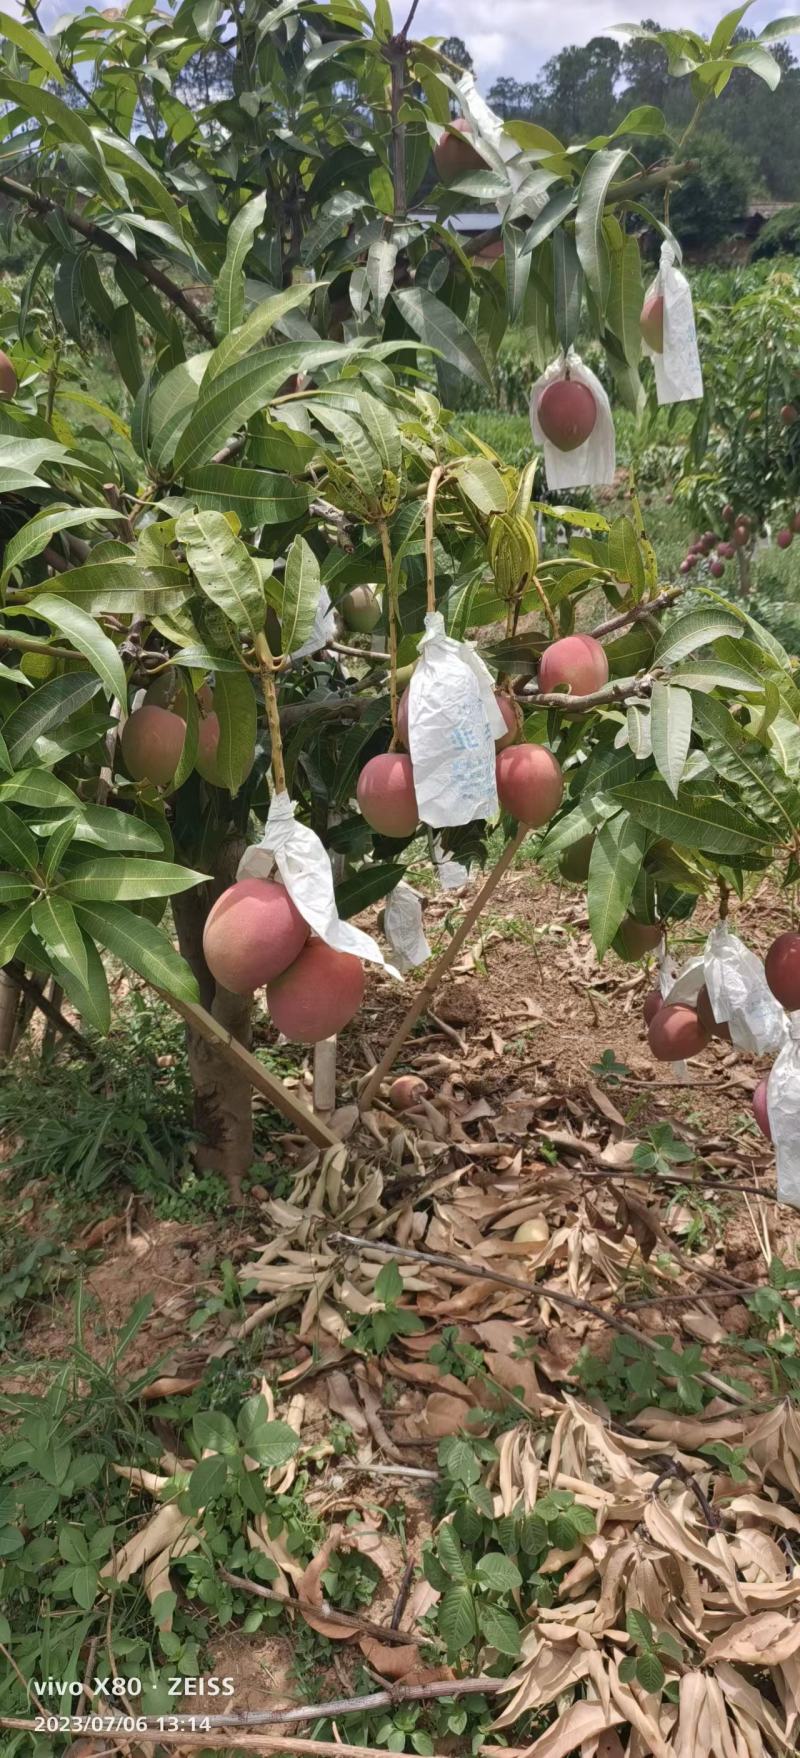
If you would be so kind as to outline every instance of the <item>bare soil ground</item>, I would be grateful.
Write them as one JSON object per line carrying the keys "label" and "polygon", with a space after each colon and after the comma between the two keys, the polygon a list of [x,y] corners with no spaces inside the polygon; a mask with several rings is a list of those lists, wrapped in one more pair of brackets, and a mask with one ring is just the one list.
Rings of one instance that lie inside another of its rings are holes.
{"label": "bare soil ground", "polygon": [[[301,1182],[287,1202],[258,1185],[241,1211],[201,1226],[159,1221],[122,1197],[118,1213],[97,1222],[83,1215],[71,1243],[89,1250],[86,1347],[100,1360],[136,1298],[153,1295],[152,1311],[125,1366],[128,1374],[152,1365],[157,1376],[144,1395],[157,1421],[160,1398],[199,1384],[211,1356],[243,1360],[254,1390],[266,1382],[318,1461],[307,1502],[333,1528],[355,1511],[380,1545],[381,1586],[368,1616],[387,1624],[410,1556],[416,1565],[433,1522],[430,1486],[379,1475],[383,1465],[434,1467],[441,1436],[485,1426],[487,1408],[510,1405],[533,1421],[561,1408],[565,1392],[584,1396],[579,1364],[582,1350],[604,1358],[622,1326],[643,1337],[667,1335],[679,1350],[700,1343],[705,1373],[743,1375],[735,1341],[749,1328],[747,1297],[767,1279],[770,1258],[800,1264],[800,1215],[775,1203],[774,1157],[751,1120],[751,1093],[767,1067],[715,1040],[682,1079],[649,1057],[641,1009],[653,977],[644,967],[593,956],[581,891],[548,883],[532,865],[518,865],[498,892],[474,939],[397,1064],[425,1080],[425,1096],[411,1113],[397,1118],[382,1104],[364,1122],[354,1102],[357,1086],[407,1006],[414,976],[401,989],[373,973],[362,1014],[341,1040],[338,1124],[347,1139],[348,1166],[322,1169],[307,1145],[276,1130],[275,1150],[297,1166]],[[405,1262],[404,1295],[424,1324],[422,1333],[396,1338],[381,1357],[353,1354],[346,1333],[373,1309],[380,1250],[336,1247],[331,1224],[349,1234],[445,1255],[452,1267]],[[285,1704],[293,1691],[294,1646],[288,1638],[230,1632],[216,1645],[215,1670],[237,1677],[236,1710]],[[1,1389],[35,1385],[36,1363],[65,1353],[72,1329],[68,1299],[33,1310],[23,1340],[32,1372],[0,1374]],[[245,1312],[264,1311],[242,1338],[242,1313],[223,1313],[195,1337],[187,1326],[194,1308],[218,1285],[217,1266],[227,1257],[249,1287]],[[735,927],[760,954],[786,922],[781,898],[765,884],[735,915]],[[347,1694],[366,1655],[377,1683],[387,1676],[388,1656],[342,1644],[314,1683],[319,1697]],[[484,1359],[474,1378],[429,1361],[430,1348],[451,1325]],[[633,1156],[657,1125],[669,1124],[689,1156],[642,1168]],[[434,948],[444,943],[460,903],[441,894],[426,904],[426,931]],[[404,1510],[405,1547],[381,1524],[388,1501]],[[349,1424],[350,1450],[343,1462],[329,1447],[332,1422]],[[547,1224],[538,1245],[515,1240],[518,1225],[536,1216]],[[763,1368],[755,1360],[745,1366],[753,1398],[770,1391]],[[700,944],[713,920],[696,917],[678,954]],[[631,1425],[642,1434],[658,1432],[659,1411],[643,1412]],[[707,1421],[728,1420],[730,1409],[723,1395],[706,1406]],[[599,1065],[609,1050],[617,1067],[609,1079]],[[672,1416],[673,1433],[686,1440],[681,1418]]]}

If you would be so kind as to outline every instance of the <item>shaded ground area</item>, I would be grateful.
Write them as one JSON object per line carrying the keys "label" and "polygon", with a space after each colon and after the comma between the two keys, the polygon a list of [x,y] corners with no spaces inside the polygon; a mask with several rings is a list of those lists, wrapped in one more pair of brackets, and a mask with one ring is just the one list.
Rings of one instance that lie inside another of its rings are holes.
{"label": "shaded ground area", "polygon": [[[590,1648],[618,1695],[608,1730],[635,1726],[631,1690],[657,1742],[674,1726],[676,1694],[648,1684],[648,1643],[631,1634],[631,1608],[683,1646],[651,1653],[676,1684],[720,1631],[777,1604],[791,1653],[800,1583],[793,1432],[775,1439],[797,1386],[791,1277],[800,1264],[798,1216],[774,1202],[774,1159],[751,1119],[750,1098],[763,1067],[716,1040],[682,1079],[650,1059],[640,1015],[652,978],[642,967],[594,959],[581,891],[552,885],[521,861],[397,1065],[425,1081],[419,1104],[400,1118],[383,1105],[359,1120],[355,1090],[407,1005],[408,992],[373,974],[360,1018],[340,1042],[339,1123],[349,1152],[323,1160],[272,1125],[240,1212],[165,1219],[141,1194],[105,1187],[93,1209],[60,1210],[68,1260],[44,1288],[19,1301],[2,1394],[45,1388],[51,1361],[68,1356],[75,1334],[75,1284],[82,1274],[82,1343],[147,1429],[151,1485],[133,1481],[124,1532],[149,1530],[157,1507],[196,1469],[199,1411],[237,1412],[260,1392],[270,1418],[293,1429],[298,1449],[288,1463],[265,1468],[266,1507],[239,1515],[246,1541],[216,1539],[217,1570],[233,1571],[233,1620],[208,1590],[200,1670],[234,1677],[236,1712],[322,1704],[299,1731],[412,1752],[460,1752],[465,1728],[476,1749],[496,1750],[497,1681],[514,1681],[510,1734],[529,1745],[554,1719],[587,1708],[581,1644],[573,1645],[570,1605],[592,1604]],[[453,1523],[470,1569],[501,1552],[495,1588],[471,1588],[481,1623],[453,1632],[442,1531]],[[736,914],[736,928],[759,953],[786,922],[783,901],[765,885]],[[7,1141],[7,1180],[26,1241],[36,1239],[48,1193],[41,1179],[20,1184]],[[407,1710],[352,1710],[342,1718],[323,1710],[328,1699],[359,1699],[400,1678],[413,1697]],[[179,1615],[195,1605],[198,1577],[171,1538],[161,1560]],[[723,1531],[738,1585],[723,1616],[702,1506]],[[657,1582],[660,1556],[681,1543],[695,1583],[688,1624],[677,1579]],[[426,932],[435,949],[452,929],[461,903],[443,894],[426,902]],[[485,1699],[476,1694],[441,1705],[429,1691],[465,1675],[487,1680]],[[107,1365],[134,1300],[151,1301],[118,1368]],[[563,1688],[548,1696],[551,1619],[560,1620],[559,1653],[570,1655]],[[540,1523],[529,1560],[508,1525],[524,1516]],[[785,1684],[775,1668],[758,1685],[776,1718]],[[620,1641],[642,1673],[619,1682]],[[696,920],[678,954],[700,943],[712,917]],[[336,1608],[364,1626],[332,1631]],[[208,1518],[195,1495],[189,1526]],[[290,1628],[284,1601],[304,1602]],[[120,1463],[137,1450],[129,1436],[120,1446]]]}

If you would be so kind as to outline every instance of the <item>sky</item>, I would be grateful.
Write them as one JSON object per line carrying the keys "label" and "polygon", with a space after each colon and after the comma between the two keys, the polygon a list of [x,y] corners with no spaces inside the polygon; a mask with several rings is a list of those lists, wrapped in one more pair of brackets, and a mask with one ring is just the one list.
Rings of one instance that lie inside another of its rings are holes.
{"label": "sky", "polygon": [[[474,59],[478,83],[485,92],[497,76],[505,74],[520,80],[530,79],[553,53],[567,44],[587,42],[591,37],[607,33],[609,26],[622,20],[635,21],[647,16],[656,18],[663,28],[693,28],[707,36],[722,15],[730,9],[730,0],[709,0],[638,0],[568,0],[559,6],[552,0],[421,0],[413,26],[416,36],[459,34],[466,43]],[[793,10],[787,0],[758,0],[743,22],[756,30]],[[393,0],[394,15],[402,22],[404,0]]]}

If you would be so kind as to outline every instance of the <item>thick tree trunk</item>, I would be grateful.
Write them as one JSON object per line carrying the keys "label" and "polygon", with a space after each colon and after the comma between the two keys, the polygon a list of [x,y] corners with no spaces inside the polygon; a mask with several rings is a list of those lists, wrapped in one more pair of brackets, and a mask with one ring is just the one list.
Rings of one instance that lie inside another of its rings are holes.
{"label": "thick tree trunk", "polygon": [[5,971],[0,971],[0,1062],[5,1062],[10,1058],[13,1047],[20,1000],[20,990]]}
{"label": "thick tree trunk", "polygon": [[[234,1201],[240,1197],[242,1178],[253,1162],[252,1090],[249,1080],[220,1055],[219,1050],[187,1026],[187,1052],[194,1093],[194,1124],[200,1138],[197,1161],[201,1169],[217,1171],[225,1178]],[[202,1005],[240,1043],[249,1049],[252,1038],[252,997],[235,995],[215,984],[205,962],[202,945],[203,927],[213,899],[205,888],[179,895],[173,901],[173,912],[181,952],[197,978]],[[225,871],[215,876],[214,897],[231,882],[242,849],[226,851]]]}

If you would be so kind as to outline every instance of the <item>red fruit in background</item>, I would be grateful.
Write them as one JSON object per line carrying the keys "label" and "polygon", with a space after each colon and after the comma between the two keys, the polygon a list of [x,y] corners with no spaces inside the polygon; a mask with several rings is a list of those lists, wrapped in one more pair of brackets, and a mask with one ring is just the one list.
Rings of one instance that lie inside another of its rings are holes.
{"label": "red fruit in background", "polygon": [[399,1076],[393,1081],[388,1094],[389,1105],[398,1113],[408,1110],[426,1094],[427,1089],[425,1081],[419,1076],[409,1074]]}
{"label": "red fruit in background", "polygon": [[723,577],[725,570],[725,563],[721,560],[715,560],[710,562],[709,566],[709,570],[713,578],[719,578]]}
{"label": "red fruit in background", "polygon": [[[220,731],[218,716],[213,711],[201,717],[198,729],[198,746],[195,761],[195,766],[199,774],[209,783],[216,786],[227,787],[228,783],[220,771],[218,760],[218,751]],[[248,767],[248,775],[255,759],[254,749]]]}
{"label": "red fruit in background", "polygon": [[609,670],[607,655],[600,642],[591,636],[578,634],[559,639],[545,649],[539,662],[538,673],[539,689],[546,694],[569,685],[572,694],[578,696],[590,694],[603,687],[608,680]]}
{"label": "red fruit in background", "polygon": [[792,426],[798,419],[798,408],[793,404],[789,403],[782,406],[780,410],[780,418],[783,425],[787,427]]}
{"label": "red fruit in background", "polygon": [[684,576],[689,574],[692,570],[694,563],[687,558],[680,564],[679,571]]}
{"label": "red fruit in background", "polygon": [[643,1009],[643,1013],[645,1024],[649,1026],[657,1013],[658,1013],[664,1004],[664,1000],[659,990],[652,990],[645,1000]]}
{"label": "red fruit in background", "polygon": [[129,716],[123,728],[120,740],[122,755],[129,774],[135,781],[148,782],[153,785],[166,786],[173,780],[182,752],[187,724],[180,716],[156,705],[143,705]]}
{"label": "red fruit in background", "polygon": [[735,517],[735,509],[731,503],[727,503],[724,507],[722,513],[723,521],[727,524],[732,523]]}
{"label": "red fruit in background", "polygon": [[771,992],[784,1008],[791,1012],[800,1009],[800,934],[793,931],[788,931],[776,938],[769,950],[765,962],[765,974]]}
{"label": "red fruit in background", "polygon": [[732,541],[737,549],[746,547],[750,540],[750,528],[739,524],[735,524],[732,535]]}
{"label": "red fruit in background", "polygon": [[495,750],[499,752],[516,743],[519,739],[522,731],[523,713],[515,698],[502,691],[497,691],[495,695],[495,699],[508,729],[506,733],[495,740]]}
{"label": "red fruit in background", "polygon": [[640,317],[640,330],[644,341],[653,352],[663,353],[664,343],[664,299],[662,295],[655,294],[645,300]]}
{"label": "red fruit in background", "polygon": [[662,930],[659,924],[641,923],[631,916],[626,916],[623,921],[612,943],[613,950],[627,962],[637,961],[657,948],[662,937]]}
{"label": "red fruit in background", "polygon": [[0,399],[9,400],[13,398],[17,390],[18,384],[17,376],[12,362],[6,353],[0,350]]}
{"label": "red fruit in background", "polygon": [[410,836],[418,826],[419,817],[410,757],[400,752],[389,752],[371,758],[360,774],[357,787],[357,801],[363,816],[372,829],[380,834],[392,837],[403,838]]}
{"label": "red fruit in background", "polygon": [[731,1043],[730,1025],[726,1022],[717,1022],[715,1018],[706,986],[704,984],[697,995],[696,1010],[701,1025],[710,1035]]}
{"label": "red fruit in background", "polygon": [[297,958],[309,937],[309,927],[296,908],[284,886],[270,880],[251,878],[236,882],[216,900],[207,918],[203,935],[203,951],[209,969],[217,982],[237,994],[248,994],[282,974]]}
{"label": "red fruit in background", "polygon": [[539,400],[537,408],[538,421],[544,436],[561,451],[570,452],[584,444],[593,431],[597,416],[596,400],[590,388],[577,380],[563,379],[548,386]]}
{"label": "red fruit in background", "polygon": [[719,557],[725,560],[732,560],[735,556],[735,547],[729,542],[725,541],[720,543],[717,547],[717,553]]}
{"label": "red fruit in background", "polygon": [[702,1051],[710,1041],[710,1033],[704,1030],[694,1009],[683,1005],[663,1005],[649,1025],[648,1038],[651,1051],[656,1060],[670,1062],[686,1060]]}
{"label": "red fruit in background", "polygon": [[776,544],[780,549],[785,550],[789,548],[793,542],[793,531],[787,527],[782,529],[777,533],[776,540]]}
{"label": "red fruit in background", "polygon": [[767,1100],[768,1079],[764,1078],[760,1081],[753,1094],[752,1107],[754,1117],[760,1130],[767,1140],[772,1141],[772,1134],[769,1120]]}
{"label": "red fruit in background", "polygon": [[512,746],[499,753],[496,762],[496,777],[498,796],[501,806],[522,824],[537,828],[547,823],[560,806],[563,795],[563,775],[559,764],[551,752],[542,746],[526,744]]}
{"label": "red fruit in background", "polygon": [[447,129],[433,149],[434,160],[439,177],[443,183],[450,183],[469,173],[488,169],[486,162],[471,143],[472,127],[466,118],[460,117],[450,122]]}
{"label": "red fruit in background", "polygon": [[362,1001],[365,983],[363,965],[357,957],[329,947],[323,940],[311,939],[284,973],[268,984],[266,994],[268,1010],[277,1029],[290,1040],[312,1044],[337,1034],[353,1017]]}

